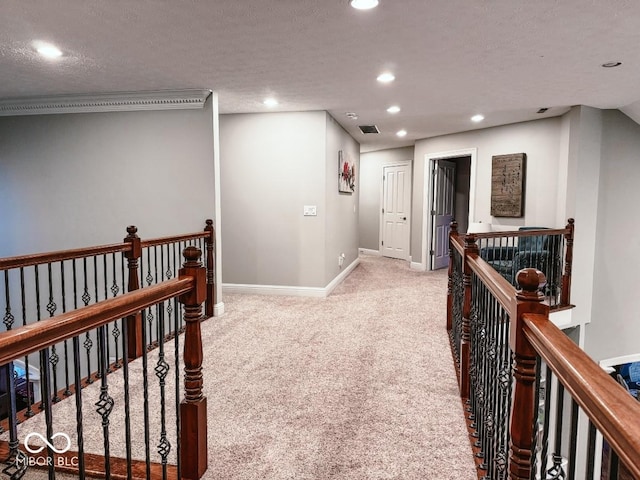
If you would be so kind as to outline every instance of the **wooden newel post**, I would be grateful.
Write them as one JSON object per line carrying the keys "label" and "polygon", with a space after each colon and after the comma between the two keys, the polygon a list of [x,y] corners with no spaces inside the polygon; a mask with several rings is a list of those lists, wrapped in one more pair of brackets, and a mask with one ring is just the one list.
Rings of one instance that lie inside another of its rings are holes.
{"label": "wooden newel post", "polygon": [[181,424],[180,429],[182,478],[192,480],[200,479],[207,468],[207,403],[202,391],[203,383],[202,364],[203,356],[201,330],[200,324],[202,319],[202,304],[206,299],[207,290],[206,283],[206,272],[200,261],[202,251],[194,246],[188,246],[183,253],[185,260],[184,266],[179,271],[180,278],[193,277],[195,282],[193,289],[187,293],[180,296],[179,300],[184,306],[184,318],[186,326],[184,341],[184,372],[185,397],[182,401],[180,407]]}
{"label": "wooden newel post", "polygon": [[462,315],[462,328],[460,350],[460,387],[461,397],[468,400],[470,396],[470,380],[469,376],[470,362],[471,332],[471,325],[470,321],[472,306],[472,285],[471,281],[472,271],[468,261],[469,257],[478,255],[479,251],[476,241],[477,237],[473,234],[466,234],[465,239],[463,266],[463,279],[464,295]]}
{"label": "wooden newel post", "polygon": [[518,272],[516,278],[522,289],[516,293],[516,313],[515,318],[511,318],[510,333],[510,344],[513,354],[513,361],[514,393],[510,419],[510,430],[509,479],[514,480],[529,480],[532,466],[532,448],[534,421],[537,414],[537,408],[535,404],[536,352],[525,336],[523,330],[523,314],[530,313],[549,315],[549,306],[542,303],[544,296],[540,290],[546,285],[546,277],[542,272],[532,268],[527,268]]}
{"label": "wooden newel post", "polygon": [[452,245],[452,238],[458,236],[458,225],[455,220],[450,223],[449,244],[449,259],[448,278],[447,301],[447,331],[451,331],[453,327],[453,279],[454,263],[453,254],[454,248]]}
{"label": "wooden newel post", "polygon": [[[128,262],[128,281],[127,292],[131,292],[140,288],[138,268],[140,259],[142,254],[141,241],[137,234],[137,227],[133,226],[128,226],[126,230],[128,234],[124,239],[124,242],[132,244],[130,250],[124,252]],[[126,325],[127,333],[127,339],[128,359],[132,360],[140,357],[143,353],[142,322],[141,311],[127,317]]]}
{"label": "wooden newel post", "polygon": [[205,315],[209,318],[214,315],[214,307],[217,302],[215,291],[214,259],[215,243],[215,231],[213,225],[213,220],[207,218],[205,230],[210,235],[205,239],[206,245],[206,268],[207,274],[206,278],[207,286],[207,295],[205,307]]}
{"label": "wooden newel post", "polygon": [[574,233],[575,227],[573,218],[569,218],[566,227],[569,231],[569,232],[565,234],[566,252],[564,269],[562,281],[561,305],[570,305],[570,299],[571,285],[572,267],[573,249]]}

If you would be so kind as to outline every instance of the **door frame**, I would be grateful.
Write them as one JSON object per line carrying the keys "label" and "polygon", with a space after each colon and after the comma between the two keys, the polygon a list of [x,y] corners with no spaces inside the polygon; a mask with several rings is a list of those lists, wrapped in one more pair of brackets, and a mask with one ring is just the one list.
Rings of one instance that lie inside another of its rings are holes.
{"label": "door frame", "polygon": [[431,212],[433,208],[433,170],[436,160],[448,160],[452,158],[463,157],[471,157],[470,168],[469,207],[469,222],[475,222],[475,190],[477,171],[477,147],[464,149],[440,152],[427,153],[424,157],[424,177],[423,190],[421,256],[420,270],[426,271],[432,269],[430,257],[427,253],[432,242],[432,229],[433,229]]}
{"label": "door frame", "polygon": [[[410,199],[412,199],[413,181],[413,174],[412,161],[410,160],[387,164],[383,164],[381,169],[380,188],[380,192],[379,197],[380,201],[379,206],[379,232],[378,251],[381,256],[383,256],[382,243],[381,243],[384,237],[384,214],[381,212],[384,204],[384,169],[387,167],[401,167],[405,166],[409,167],[410,175],[409,179]],[[411,204],[407,223],[409,231],[408,234],[408,240],[407,256],[405,260],[410,260],[411,230],[412,213],[413,209]]]}

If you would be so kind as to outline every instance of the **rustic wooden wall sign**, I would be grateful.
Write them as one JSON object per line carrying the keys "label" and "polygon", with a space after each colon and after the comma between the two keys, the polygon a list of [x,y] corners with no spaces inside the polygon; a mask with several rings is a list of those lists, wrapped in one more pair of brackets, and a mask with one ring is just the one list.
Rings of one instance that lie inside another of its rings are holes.
{"label": "rustic wooden wall sign", "polygon": [[525,159],[526,161],[526,153],[516,153],[518,154],[497,155],[492,157],[491,211],[491,215],[497,217],[522,217],[524,213]]}

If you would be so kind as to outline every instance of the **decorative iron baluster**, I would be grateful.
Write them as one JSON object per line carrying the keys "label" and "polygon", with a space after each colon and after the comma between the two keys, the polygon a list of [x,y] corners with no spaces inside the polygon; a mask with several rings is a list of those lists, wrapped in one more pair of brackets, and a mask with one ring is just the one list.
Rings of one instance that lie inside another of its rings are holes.
{"label": "decorative iron baluster", "polygon": [[[93,384],[91,362],[91,350],[93,346],[93,342],[90,337],[90,332],[86,332],[85,337],[83,344],[86,352],[87,366],[87,373],[86,384]],[[88,288],[87,264],[87,260],[86,256],[83,260],[83,264],[84,290],[81,298],[83,302],[85,307],[88,306],[91,299]]]}
{"label": "decorative iron baluster", "polygon": [[[52,344],[49,360],[53,375],[53,395],[52,400],[55,404],[61,400],[58,394],[57,367],[59,360],[59,356],[57,353],[56,346]],[[54,301],[53,294],[52,267],[51,263],[47,263],[48,279],[49,300],[46,308],[51,319],[54,316],[57,309],[57,305]]]}
{"label": "decorative iron baluster", "polygon": [[[161,425],[160,440],[157,446],[158,452],[161,458],[164,479],[167,475],[167,458],[171,450],[171,445],[167,437],[166,426],[166,409],[165,392],[166,378],[170,368],[165,359],[164,345],[164,341],[159,341],[159,354],[157,363],[155,369],[155,373],[159,380],[160,390],[160,410],[161,416],[160,421]],[[164,339],[164,308],[162,304],[157,304],[158,314],[158,321],[160,338]]]}
{"label": "decorative iron baluster", "polygon": [[[148,345],[146,345],[146,326],[145,322],[142,322],[142,331],[143,347],[142,351],[143,381],[143,415],[144,429],[145,451],[146,478],[150,478],[151,472],[150,443],[149,411],[148,384]],[[144,317],[144,309],[142,313]]]}
{"label": "decorative iron baluster", "polygon": [[[115,353],[115,360],[113,366],[116,369],[120,368],[121,366],[119,354],[119,346],[118,339],[121,333],[118,324],[117,320],[113,322],[111,334],[113,336]],[[110,289],[113,297],[115,298],[119,292],[119,288],[116,279],[117,275],[116,268],[116,255],[114,252],[112,255],[112,266],[113,282]]]}
{"label": "decorative iron baluster", "polygon": [[[113,371],[111,367],[110,342],[108,341],[109,337],[109,324],[105,325],[106,343],[106,349],[101,353],[106,356],[106,375]],[[103,261],[102,263],[103,273],[104,298],[105,300],[110,297],[108,293],[109,287],[108,276],[107,255],[103,253],[102,257]]]}
{"label": "decorative iron baluster", "polygon": [[[20,271],[21,297],[22,323],[23,326],[27,325],[27,319],[25,286],[24,267],[20,267]],[[30,380],[30,365],[29,356],[24,356],[25,360],[26,383],[28,387],[30,392],[32,391]],[[29,418],[35,415],[35,413],[32,408],[32,399],[31,395],[27,395],[27,408],[25,414],[26,417]]]}
{"label": "decorative iron baluster", "polygon": [[81,382],[82,380],[80,366],[80,344],[79,337],[77,336],[72,339],[72,345],[74,361],[74,379],[76,387],[74,396],[76,405],[76,426],[78,453],[78,472],[81,479],[85,479],[85,467],[84,448],[83,425],[82,402],[82,389]]}
{"label": "decorative iron baluster", "polygon": [[[124,399],[125,421],[125,446],[127,470],[127,478],[132,478],[132,458],[131,435],[130,395],[129,394],[129,371],[128,367],[129,363],[127,359],[129,358],[129,333],[127,327],[126,329],[123,324],[122,337],[122,342],[123,356],[122,369],[124,385]],[[126,322],[124,318],[122,322]]]}
{"label": "decorative iron baluster", "polygon": [[[72,393],[70,389],[70,380],[69,355],[68,340],[64,340],[64,353],[65,387],[63,394],[66,397],[70,396]],[[65,274],[64,261],[60,261],[61,288],[62,308],[62,312],[64,313],[67,311],[66,306],[66,289]]]}
{"label": "decorative iron baluster", "polygon": [[99,367],[101,382],[99,401],[95,403],[97,413],[101,416],[102,420],[103,433],[105,478],[110,478],[110,462],[109,433],[109,417],[114,405],[114,399],[109,395],[107,378],[108,360],[107,355],[105,351],[107,339],[105,326],[98,327],[98,341],[99,357],[101,361]]}
{"label": "decorative iron baluster", "polygon": [[[17,432],[17,418],[16,397],[15,378],[16,373],[14,369],[13,362],[0,368],[5,369],[7,382],[5,390],[8,394],[8,415],[9,435],[10,437],[8,445],[9,449],[9,456],[5,461],[6,466],[2,469],[2,473],[6,475],[12,480],[17,480],[23,477],[27,469],[27,457],[19,448],[19,442]],[[7,291],[7,302],[8,300],[8,289]],[[5,280],[6,276],[7,271],[5,271]],[[11,324],[8,328],[10,331]]]}

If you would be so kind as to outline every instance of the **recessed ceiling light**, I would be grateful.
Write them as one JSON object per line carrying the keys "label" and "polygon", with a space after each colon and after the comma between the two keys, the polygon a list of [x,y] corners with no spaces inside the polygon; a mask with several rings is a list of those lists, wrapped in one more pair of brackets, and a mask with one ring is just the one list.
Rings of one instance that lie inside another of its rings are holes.
{"label": "recessed ceiling light", "polygon": [[386,72],[381,74],[377,77],[377,81],[381,82],[382,83],[387,83],[391,82],[395,80],[395,76],[391,73],[390,72]]}
{"label": "recessed ceiling light", "polygon": [[354,120],[358,119],[358,115],[354,112],[347,112],[345,113],[346,117],[347,117]]}
{"label": "recessed ceiling light", "polygon": [[278,105],[279,104],[277,100],[274,98],[270,98],[272,97],[265,99],[263,103],[264,103],[265,106],[270,107],[274,107]]}
{"label": "recessed ceiling light", "polygon": [[391,107],[387,108],[387,112],[392,114],[396,114],[397,113],[401,110],[399,106],[395,105],[393,106],[389,106]]}
{"label": "recessed ceiling light", "polygon": [[377,0],[350,0],[350,5],[354,8],[360,10],[366,10],[374,8],[379,5],[379,1]]}
{"label": "recessed ceiling light", "polygon": [[44,42],[34,42],[34,46],[37,52],[42,56],[48,59],[54,59],[58,58],[62,56],[62,51],[54,45]]}
{"label": "recessed ceiling light", "polygon": [[397,136],[402,137],[406,136],[407,135],[407,131],[403,129],[401,130],[399,130],[396,134]]}
{"label": "recessed ceiling light", "polygon": [[478,123],[479,122],[483,121],[485,117],[484,116],[480,114],[477,114],[471,117],[471,121]]}
{"label": "recessed ceiling light", "polygon": [[623,62],[613,61],[611,62],[607,62],[601,65],[602,67],[607,68],[612,68],[620,66],[622,63]]}

